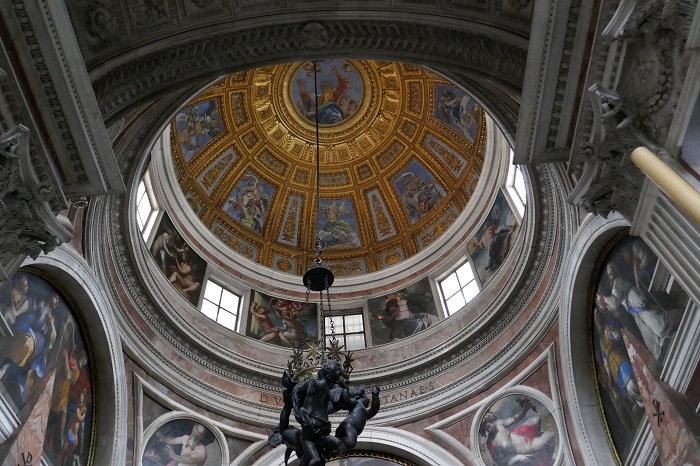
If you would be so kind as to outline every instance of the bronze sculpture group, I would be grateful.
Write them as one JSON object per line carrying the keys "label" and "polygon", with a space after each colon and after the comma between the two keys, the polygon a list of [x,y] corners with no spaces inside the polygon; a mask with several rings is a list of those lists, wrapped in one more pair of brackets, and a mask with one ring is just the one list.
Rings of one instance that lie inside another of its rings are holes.
{"label": "bronze sculpture group", "polygon": [[[347,455],[347,450],[354,448],[368,420],[378,412],[380,404],[378,387],[373,388],[371,400],[367,398],[363,389],[350,388],[346,380],[347,376],[337,361],[329,359],[318,372],[318,377],[296,382],[287,371],[282,376],[284,406],[280,415],[280,422],[269,436],[270,446],[275,447],[283,443],[287,446],[284,463],[287,464],[292,451],[296,452],[300,466],[324,466],[328,458]],[[341,410],[347,410],[349,413],[336,429],[335,436],[331,434],[332,428],[329,415]],[[292,411],[301,429],[288,425]]]}

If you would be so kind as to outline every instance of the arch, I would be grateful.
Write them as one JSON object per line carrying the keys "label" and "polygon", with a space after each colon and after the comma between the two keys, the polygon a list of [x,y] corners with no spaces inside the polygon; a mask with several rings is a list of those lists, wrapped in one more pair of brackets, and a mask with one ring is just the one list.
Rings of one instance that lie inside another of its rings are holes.
{"label": "arch", "polygon": [[608,243],[629,224],[621,215],[614,213],[607,219],[589,214],[585,219],[572,242],[568,263],[563,269],[566,273],[562,287],[560,307],[560,354],[564,387],[568,401],[567,406],[581,455],[586,465],[617,464],[616,460],[610,446],[600,409],[590,353],[590,332],[580,331],[590,327],[589,290],[592,277],[595,272],[596,263]]}
{"label": "arch", "polygon": [[[358,439],[356,449],[373,451],[395,455],[422,466],[439,466],[463,464],[463,461],[436,444],[422,437],[404,430],[396,428],[367,426]],[[284,460],[285,448],[279,447],[274,449],[254,463],[253,466],[284,466]],[[298,459],[289,463],[293,466],[298,466]],[[235,464],[242,464],[240,457]]]}
{"label": "arch", "polygon": [[47,273],[61,283],[76,304],[75,312],[79,312],[91,341],[95,366],[101,368],[92,375],[97,387],[96,406],[97,415],[95,425],[99,426],[95,431],[95,454],[93,464],[125,464],[127,445],[127,388],[120,336],[107,298],[104,293],[104,285],[99,283],[86,262],[72,247],[63,245],[47,255],[43,255],[33,261],[29,259],[24,263]]}

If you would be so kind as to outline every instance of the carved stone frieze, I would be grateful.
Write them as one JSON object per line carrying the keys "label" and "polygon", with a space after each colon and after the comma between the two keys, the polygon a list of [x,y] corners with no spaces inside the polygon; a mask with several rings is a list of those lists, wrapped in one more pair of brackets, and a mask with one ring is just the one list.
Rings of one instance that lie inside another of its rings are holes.
{"label": "carved stone frieze", "polygon": [[[368,58],[392,56],[408,62],[416,61],[448,72],[457,71],[476,77],[490,76],[491,80],[504,88],[517,92],[522,84],[527,50],[497,38],[450,27],[381,21],[367,19],[360,22],[307,22],[229,31],[151,52],[105,73],[94,81],[94,90],[102,112],[107,122],[120,117],[135,102],[154,98],[168,89],[224,73],[229,70],[248,68],[273,61],[288,61],[290,56],[308,56],[309,52],[320,46],[331,56],[364,53]],[[309,34],[315,31],[322,35],[311,41]]]}
{"label": "carved stone frieze", "polygon": [[18,257],[22,259],[28,256],[34,259],[42,252],[47,253],[54,249],[57,245],[72,238],[72,228],[68,220],[55,218],[49,201],[54,197],[53,187],[50,182],[38,177],[32,166],[29,153],[28,128],[19,126],[0,136],[0,280],[4,280],[13,273],[12,269]]}
{"label": "carved stone frieze", "polygon": [[607,218],[612,211],[620,212],[630,223],[634,216],[645,176],[630,160],[631,151],[642,145],[649,145],[649,141],[637,130],[634,119],[627,114],[625,104],[615,92],[595,86],[588,91],[595,113],[593,135],[593,140],[582,148],[578,158],[579,164],[575,169],[575,174],[580,178],[568,201],[592,213]]}

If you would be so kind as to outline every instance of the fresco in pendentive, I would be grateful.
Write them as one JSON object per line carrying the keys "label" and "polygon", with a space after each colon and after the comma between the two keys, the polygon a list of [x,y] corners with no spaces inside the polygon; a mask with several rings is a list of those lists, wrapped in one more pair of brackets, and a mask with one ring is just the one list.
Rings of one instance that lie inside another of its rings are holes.
{"label": "fresco in pendentive", "polygon": [[539,401],[529,396],[521,394],[510,394],[493,403],[483,415],[479,422],[479,449],[482,457],[487,465],[500,466],[506,466],[518,464],[526,465],[553,466],[557,457],[559,440],[558,431],[555,420],[547,408]]}
{"label": "fresco in pendentive", "polygon": [[151,253],[159,268],[178,292],[191,303],[196,306],[199,300],[207,262],[194,252],[176,229],[166,213],[160,222],[150,249]]}
{"label": "fresco in pendentive", "polygon": [[435,85],[435,98],[434,117],[447,124],[460,133],[469,141],[473,143],[475,140],[479,126],[480,108],[476,101],[459,88],[442,85]]}
{"label": "fresco in pendentive", "polygon": [[316,120],[316,98],[318,98],[318,120],[320,125],[331,125],[339,123],[352,117],[360,106],[362,102],[364,89],[362,77],[357,72],[354,65],[348,59],[316,61],[317,84],[319,88],[314,92],[314,66],[312,62],[304,62],[293,77],[289,87],[292,99],[299,114],[311,122]]}
{"label": "fresco in pendentive", "polygon": [[194,420],[188,419],[175,419],[164,424],[155,431],[146,444],[140,463],[143,466],[168,466],[175,465],[220,466],[222,462],[222,456],[221,447],[211,431]]}
{"label": "fresco in pendentive", "polygon": [[484,286],[489,282],[505,259],[510,249],[513,234],[517,227],[517,220],[503,193],[499,191],[487,218],[480,227],[475,235],[468,243],[468,248],[479,277]]}
{"label": "fresco in pendentive", "polygon": [[[251,302],[246,330],[246,335],[260,341],[287,347],[297,347],[304,330],[304,302],[298,302],[269,296],[254,290],[251,293]],[[309,303],[310,313],[306,319],[306,333],[309,339],[316,340],[318,336],[317,307],[316,303]]]}
{"label": "fresco in pendentive", "polygon": [[438,183],[430,172],[417,161],[413,160],[406,168],[394,178],[393,183],[398,193],[409,219],[410,223],[414,224],[423,218],[445,197],[446,193],[443,187]]}
{"label": "fresco in pendentive", "polygon": [[411,465],[412,463],[401,461],[402,462],[393,461],[388,459],[372,457],[351,456],[351,457],[337,459],[328,462],[326,466],[402,466]]}
{"label": "fresco in pendentive", "polygon": [[357,222],[351,199],[347,198],[345,199],[321,200],[319,206],[319,210],[321,214],[321,222],[318,234],[324,248],[335,249],[360,246],[361,244],[360,238],[357,232]]}
{"label": "fresco in pendentive", "polygon": [[240,223],[255,232],[261,235],[265,221],[274,192],[274,188],[251,172],[247,171],[239,181],[230,194],[228,199],[224,205],[223,210]]}
{"label": "fresco in pendentive", "polygon": [[175,119],[176,129],[181,150],[187,161],[191,161],[206,145],[223,132],[221,121],[221,117],[219,113],[218,100],[212,99],[195,104],[178,113]]}
{"label": "fresco in pendentive", "polygon": [[418,282],[390,295],[369,299],[368,304],[372,337],[374,346],[385,344],[405,338],[423,331],[438,321],[438,313],[431,289],[429,280],[426,278]]}
{"label": "fresco in pendentive", "polygon": [[[87,466],[93,431],[93,389],[88,348],[74,311],[55,287],[45,280],[28,272],[19,272],[10,280],[10,286],[0,293],[0,311],[2,318],[0,325],[0,395],[19,418],[21,425],[33,421],[22,418],[32,414],[47,419],[44,434],[42,464]],[[45,405],[40,404],[42,399],[46,400]]]}
{"label": "fresco in pendentive", "polygon": [[614,244],[604,259],[594,279],[595,300],[592,304],[594,361],[599,395],[609,432],[620,457],[624,461],[628,454],[636,432],[645,417],[642,401],[620,330],[626,329],[640,341],[659,363],[663,363],[663,358],[678,328],[688,296],[681,290],[668,295],[663,289],[666,283],[664,268],[659,266],[657,257],[641,238],[627,236]]}

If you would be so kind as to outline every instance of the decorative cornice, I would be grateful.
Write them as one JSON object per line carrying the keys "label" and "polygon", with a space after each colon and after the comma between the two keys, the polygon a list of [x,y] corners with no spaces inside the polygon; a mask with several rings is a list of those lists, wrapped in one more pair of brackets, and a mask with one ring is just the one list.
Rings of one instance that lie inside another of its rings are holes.
{"label": "decorative cornice", "polygon": [[481,80],[486,76],[507,89],[518,92],[522,83],[526,56],[526,50],[502,39],[457,28],[417,23],[404,23],[372,20],[365,17],[361,22],[346,21],[318,22],[326,29],[325,44],[321,50],[310,48],[300,39],[309,22],[301,22],[214,33],[192,40],[190,31],[180,44],[169,44],[154,51],[140,53],[138,58],[100,75],[94,82],[94,89],[106,122],[121,117],[136,101],[145,102],[176,86],[222,75],[228,71],[246,69],[272,62],[308,58],[321,55],[325,58],[362,55],[367,58],[391,59],[419,63],[436,69],[461,71]]}

